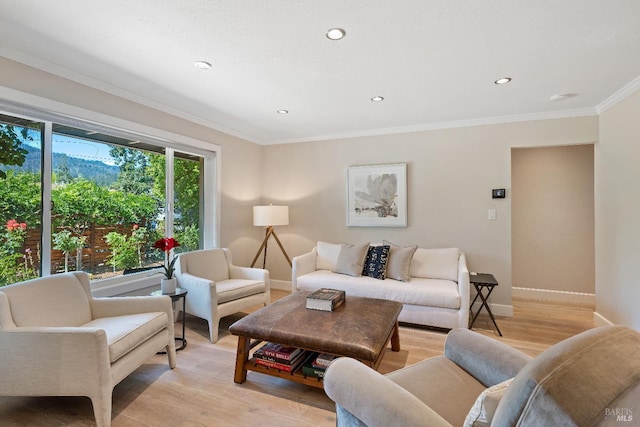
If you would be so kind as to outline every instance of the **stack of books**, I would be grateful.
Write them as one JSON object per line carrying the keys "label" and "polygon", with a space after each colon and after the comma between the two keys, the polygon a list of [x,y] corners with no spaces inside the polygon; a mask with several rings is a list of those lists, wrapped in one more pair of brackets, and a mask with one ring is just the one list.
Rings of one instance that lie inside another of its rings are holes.
{"label": "stack of books", "polygon": [[339,290],[326,288],[322,288],[307,296],[306,301],[306,308],[311,309],[325,311],[332,311],[341,305],[345,302],[345,293],[343,290]]}
{"label": "stack of books", "polygon": [[326,369],[329,365],[337,356],[332,355],[323,353],[315,353],[310,357],[308,358],[302,366],[302,373],[307,376],[319,378],[323,378],[325,373]]}
{"label": "stack of books", "polygon": [[307,352],[299,348],[291,347],[269,342],[254,352],[254,359],[256,364],[286,372],[294,372],[304,360]]}

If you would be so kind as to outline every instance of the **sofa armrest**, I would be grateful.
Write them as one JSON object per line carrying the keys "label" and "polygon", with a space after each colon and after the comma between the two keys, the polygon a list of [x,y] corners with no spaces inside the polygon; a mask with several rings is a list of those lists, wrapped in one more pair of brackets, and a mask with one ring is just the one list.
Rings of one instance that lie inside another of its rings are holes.
{"label": "sofa armrest", "polygon": [[370,427],[381,426],[400,425],[404,427],[419,426],[451,426],[448,422],[408,391],[384,376],[354,359],[348,358],[338,358],[327,369],[324,378],[324,389],[327,394],[335,403]]}
{"label": "sofa armrest", "polygon": [[524,353],[494,339],[464,328],[460,328],[451,331],[447,336],[445,343],[444,355],[482,383],[485,387],[489,387],[514,377],[532,358]]}
{"label": "sofa armrest", "polygon": [[0,395],[8,396],[27,395],[48,395],[93,396],[104,383],[112,387],[108,346],[105,332],[99,328],[81,327],[20,327],[6,331],[0,331],[0,378]]}
{"label": "sofa armrest", "polygon": [[460,303],[461,304],[459,314],[459,327],[468,328],[469,320],[470,298],[470,280],[468,267],[466,261],[466,255],[462,252],[460,252],[458,263],[458,290],[461,298]]}
{"label": "sofa armrest", "polygon": [[292,261],[292,292],[298,291],[297,284],[297,278],[301,276],[315,271],[316,267],[317,249],[314,247],[311,252],[310,252],[294,257]]}

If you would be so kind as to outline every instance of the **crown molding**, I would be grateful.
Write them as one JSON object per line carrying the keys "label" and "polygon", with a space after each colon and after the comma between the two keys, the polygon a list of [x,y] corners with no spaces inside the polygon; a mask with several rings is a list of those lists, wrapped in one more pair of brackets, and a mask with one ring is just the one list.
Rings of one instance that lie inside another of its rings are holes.
{"label": "crown molding", "polygon": [[393,134],[410,133],[447,129],[500,124],[523,122],[530,121],[559,119],[579,117],[596,116],[598,114],[595,108],[585,108],[579,109],[537,113],[503,116],[499,116],[475,119],[443,122],[397,127],[384,128],[340,133],[327,134],[310,137],[281,140],[266,141],[261,144],[266,145],[271,145],[321,141],[337,139],[345,139],[361,137],[377,136]]}
{"label": "crown molding", "polygon": [[598,105],[595,108],[598,114],[599,115],[603,113],[629,96],[640,90],[640,75],[633,80],[622,88],[610,96]]}

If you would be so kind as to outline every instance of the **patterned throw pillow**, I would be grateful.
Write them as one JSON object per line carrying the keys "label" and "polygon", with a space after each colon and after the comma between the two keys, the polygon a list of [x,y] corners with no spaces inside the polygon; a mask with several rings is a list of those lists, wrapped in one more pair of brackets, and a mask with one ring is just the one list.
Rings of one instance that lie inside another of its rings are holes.
{"label": "patterned throw pillow", "polygon": [[369,276],[377,279],[384,280],[386,276],[386,267],[390,249],[390,245],[383,245],[379,246],[369,246],[362,274],[364,276]]}

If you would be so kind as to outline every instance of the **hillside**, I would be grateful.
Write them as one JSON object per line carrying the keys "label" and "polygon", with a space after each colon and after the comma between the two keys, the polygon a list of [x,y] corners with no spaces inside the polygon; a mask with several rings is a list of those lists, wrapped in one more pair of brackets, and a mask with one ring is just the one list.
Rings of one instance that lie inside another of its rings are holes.
{"label": "hillside", "polygon": [[[53,173],[57,181],[67,181],[71,179],[80,177],[95,182],[101,186],[109,186],[116,181],[119,173],[119,167],[105,164],[99,161],[88,160],[71,157],[61,153],[53,153]],[[39,174],[41,165],[41,150],[27,145],[22,146],[29,151],[22,167],[8,167],[8,169],[20,170]]]}

